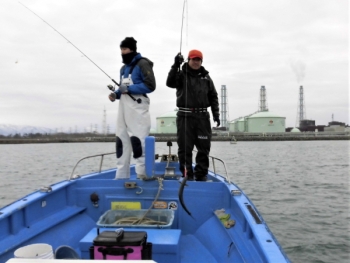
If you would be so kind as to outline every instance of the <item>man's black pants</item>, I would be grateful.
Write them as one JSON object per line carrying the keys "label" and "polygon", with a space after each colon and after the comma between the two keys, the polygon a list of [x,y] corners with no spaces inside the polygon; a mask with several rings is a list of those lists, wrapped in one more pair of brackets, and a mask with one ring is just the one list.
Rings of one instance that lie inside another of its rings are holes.
{"label": "man's black pants", "polygon": [[[184,116],[180,116],[178,115],[176,120],[177,124],[177,132],[178,154],[180,165],[180,170],[183,175],[185,166],[187,171],[187,176],[191,179],[195,176],[198,181],[205,178],[208,172],[209,164],[209,155],[211,144],[211,127],[209,113],[205,112],[206,113],[197,113],[187,114]],[[197,149],[196,161],[194,172],[192,168],[192,152],[195,145]]]}

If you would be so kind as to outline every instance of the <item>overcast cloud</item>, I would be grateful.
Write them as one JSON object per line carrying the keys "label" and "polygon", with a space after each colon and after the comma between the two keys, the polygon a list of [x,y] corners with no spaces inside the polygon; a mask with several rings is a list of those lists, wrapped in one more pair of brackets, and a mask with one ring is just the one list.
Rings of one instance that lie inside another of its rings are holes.
{"label": "overcast cloud", "polygon": [[[258,111],[259,93],[262,84],[266,87],[268,108],[273,113],[286,117],[286,127],[295,127],[300,85],[304,87],[306,118],[315,120],[317,125],[326,125],[332,120],[349,123],[348,49],[348,20],[349,12],[347,0],[232,0],[218,0],[214,1],[188,0],[184,21],[182,45],[182,53],[186,56],[191,49],[200,49],[204,56],[203,66],[209,71],[220,97],[221,85],[227,85],[230,120]],[[0,99],[0,124],[29,125],[67,130],[75,128],[79,131],[96,124],[101,130],[104,107],[107,113],[107,122],[114,133],[118,102],[113,103],[108,100],[107,84],[112,84],[108,77],[56,32],[17,1],[11,0],[1,0],[0,5]],[[176,105],[175,91],[165,86],[168,72],[176,54],[180,49],[180,42],[183,1],[142,0],[19,0],[71,41],[110,76],[119,82],[119,70],[122,65],[119,46],[121,40],[132,35],[138,42],[138,52],[153,61],[157,85],[156,91],[150,95],[152,127],[156,128],[156,117],[175,109]]]}

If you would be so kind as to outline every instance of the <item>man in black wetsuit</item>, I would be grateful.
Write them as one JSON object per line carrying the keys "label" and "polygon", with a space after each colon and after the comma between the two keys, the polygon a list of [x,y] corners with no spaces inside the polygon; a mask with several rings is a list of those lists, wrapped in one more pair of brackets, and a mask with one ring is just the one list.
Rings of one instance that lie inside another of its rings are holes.
{"label": "man in black wetsuit", "polygon": [[[207,181],[207,176],[209,164],[209,155],[211,143],[211,132],[210,115],[206,108],[210,107],[214,121],[220,126],[218,95],[213,82],[209,75],[207,70],[202,66],[203,56],[201,52],[197,50],[190,50],[188,57],[188,61],[180,68],[183,59],[180,53],[175,58],[175,62],[172,66],[167,79],[166,85],[171,88],[176,88],[177,102],[178,111],[176,120],[177,126],[177,132],[178,154],[180,165],[180,170],[184,176],[186,168],[188,180]],[[192,152],[195,145],[197,149],[196,164],[193,172],[192,165]]]}

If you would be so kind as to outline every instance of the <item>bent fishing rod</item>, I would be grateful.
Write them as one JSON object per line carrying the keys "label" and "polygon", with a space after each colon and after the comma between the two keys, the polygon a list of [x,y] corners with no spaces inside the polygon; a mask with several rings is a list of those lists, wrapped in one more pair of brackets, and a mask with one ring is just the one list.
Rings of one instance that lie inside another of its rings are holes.
{"label": "bent fishing rod", "polygon": [[180,44],[180,53],[181,55],[182,43],[182,36],[183,28],[184,14],[186,2],[186,0],[184,0],[183,6],[182,17],[181,29]]}
{"label": "bent fishing rod", "polygon": [[[195,220],[195,219],[190,212],[185,204],[183,196],[184,190],[187,185],[187,183],[186,185],[188,179],[187,175],[187,171],[185,167],[184,172],[184,176],[181,182],[180,180],[180,186],[178,194],[179,200],[182,207],[185,211],[190,217]],[[187,1],[188,0],[184,0],[183,4],[182,15],[181,29],[180,44],[180,51],[178,54],[180,62],[181,62],[180,65],[184,62],[184,59],[181,53],[182,49],[182,37],[184,20],[184,16],[185,8]],[[186,106],[187,104],[187,94],[186,96]],[[186,85],[186,94],[187,92],[187,83]],[[187,128],[188,127],[185,127],[185,131]]]}
{"label": "bent fishing rod", "polygon": [[180,203],[183,208],[187,214],[193,218],[194,220],[194,218],[191,213],[186,206],[183,198],[184,187],[188,185],[186,184],[187,180],[187,176],[185,176],[182,180],[180,184],[180,186],[178,194]]}
{"label": "bent fishing rod", "polygon": [[29,8],[22,3],[20,1],[19,3],[35,15],[39,18],[50,27],[55,31],[62,37],[66,40],[75,48],[82,54],[91,62],[98,68],[111,80],[117,85],[120,86],[116,81],[112,78],[101,68],[91,59],[75,45],[68,39],[51,25],[37,14]]}
{"label": "bent fishing rod", "polygon": [[[51,25],[37,14],[22,3],[20,2],[18,2],[31,12],[39,18],[55,31],[62,37],[66,40],[75,48],[82,54],[99,69],[114,83],[118,86],[120,86],[120,84],[118,83],[112,78],[100,67],[91,59],[75,45],[61,33],[57,30]],[[142,102],[140,98],[136,99],[133,95],[128,92],[126,94],[133,100],[138,103],[140,104]],[[113,93],[115,90],[115,88],[113,86],[109,85],[107,86]]]}
{"label": "bent fishing rod", "polygon": [[178,54],[179,59],[180,63],[180,65],[184,62],[184,58],[181,53],[182,49],[182,37],[184,17],[184,14],[186,3],[188,1],[184,0],[183,4],[182,17],[181,27],[180,40],[180,52]]}

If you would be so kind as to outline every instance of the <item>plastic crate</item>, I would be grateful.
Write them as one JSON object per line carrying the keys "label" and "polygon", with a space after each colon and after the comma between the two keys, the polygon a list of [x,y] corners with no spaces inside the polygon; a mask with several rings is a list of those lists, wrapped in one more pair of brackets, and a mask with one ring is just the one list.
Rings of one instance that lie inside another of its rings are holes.
{"label": "plastic crate", "polygon": [[[165,210],[153,209],[148,212],[147,213],[148,209],[141,209],[139,210],[109,210],[102,215],[99,219],[97,223],[97,227],[106,227],[104,228],[113,227],[113,228],[120,227],[143,228],[170,228],[173,222],[174,218],[174,210]],[[145,220],[138,222],[141,218],[147,219],[147,223]]]}

